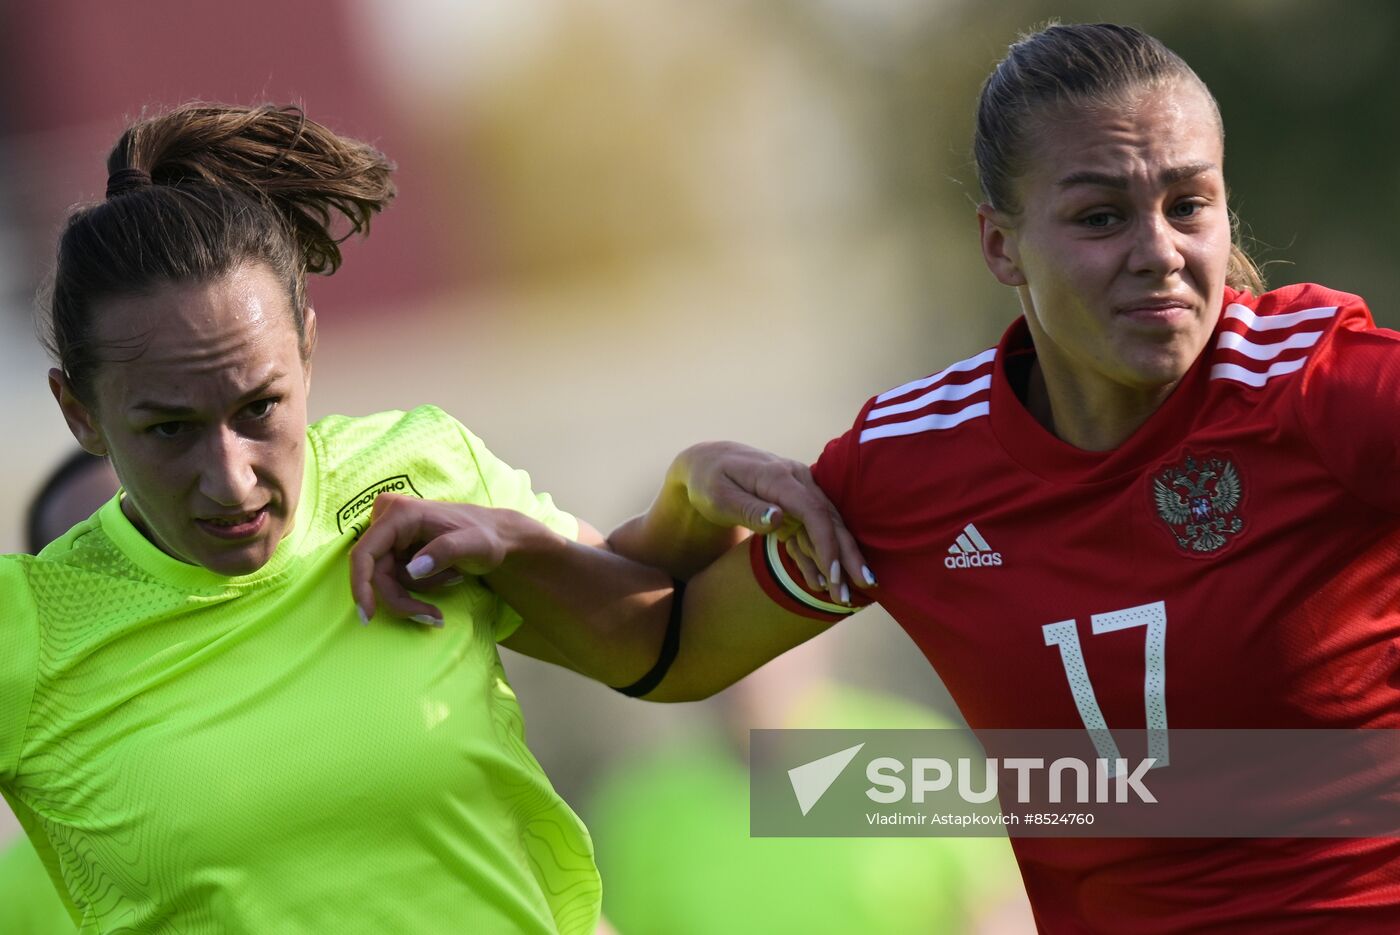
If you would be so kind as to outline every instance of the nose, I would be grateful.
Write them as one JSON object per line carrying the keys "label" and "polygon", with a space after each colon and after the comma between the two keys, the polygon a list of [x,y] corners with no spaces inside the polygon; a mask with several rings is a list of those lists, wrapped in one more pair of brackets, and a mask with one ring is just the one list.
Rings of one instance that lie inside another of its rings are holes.
{"label": "nose", "polygon": [[224,507],[238,507],[246,504],[257,483],[251,442],[224,426],[207,433],[200,470],[199,492],[212,502]]}
{"label": "nose", "polygon": [[1132,270],[1138,274],[1164,278],[1180,271],[1186,263],[1178,244],[1179,233],[1168,218],[1156,213],[1144,216],[1135,226],[1135,235],[1129,260]]}

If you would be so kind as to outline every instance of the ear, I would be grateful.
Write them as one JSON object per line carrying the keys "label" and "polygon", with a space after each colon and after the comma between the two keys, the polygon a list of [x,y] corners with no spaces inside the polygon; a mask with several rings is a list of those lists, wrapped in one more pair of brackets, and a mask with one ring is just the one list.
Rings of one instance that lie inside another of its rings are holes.
{"label": "ear", "polygon": [[1015,229],[1008,217],[987,203],[982,203],[977,210],[982,251],[986,265],[998,281],[1005,285],[1015,287],[1026,285],[1026,279],[1020,268],[1019,254]]}
{"label": "ear", "polygon": [[304,366],[306,385],[309,391],[312,368],[312,362],[317,341],[317,318],[314,308],[308,304],[304,312],[303,320],[305,353]]}
{"label": "ear", "polygon": [[48,372],[49,386],[73,435],[83,449],[93,455],[104,456],[109,454],[105,440],[102,436],[92,412],[78,397],[64,372],[56,367]]}

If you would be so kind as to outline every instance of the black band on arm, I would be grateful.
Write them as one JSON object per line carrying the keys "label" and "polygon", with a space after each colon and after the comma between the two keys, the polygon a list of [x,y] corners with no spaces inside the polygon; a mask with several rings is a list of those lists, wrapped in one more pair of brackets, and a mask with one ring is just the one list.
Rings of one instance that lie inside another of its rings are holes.
{"label": "black band on arm", "polygon": [[685,587],[685,582],[673,578],[674,588],[667,627],[658,660],[648,672],[635,682],[628,686],[615,688],[615,690],[629,697],[639,697],[648,694],[658,686],[675,660],[679,647]]}

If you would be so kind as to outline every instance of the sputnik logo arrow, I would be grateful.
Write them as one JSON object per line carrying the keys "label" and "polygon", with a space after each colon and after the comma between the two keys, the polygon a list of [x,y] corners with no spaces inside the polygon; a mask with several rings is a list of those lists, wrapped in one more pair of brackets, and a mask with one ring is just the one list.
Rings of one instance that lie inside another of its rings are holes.
{"label": "sputnik logo arrow", "polygon": [[807,814],[822,797],[863,747],[863,743],[837,752],[788,770],[789,778],[803,816]]}

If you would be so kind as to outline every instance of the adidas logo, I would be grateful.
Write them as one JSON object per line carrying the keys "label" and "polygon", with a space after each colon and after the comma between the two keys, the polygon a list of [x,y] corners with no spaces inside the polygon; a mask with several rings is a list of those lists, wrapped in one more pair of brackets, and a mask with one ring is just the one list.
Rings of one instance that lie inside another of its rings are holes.
{"label": "adidas logo", "polygon": [[948,548],[949,555],[944,559],[945,566],[950,569],[976,567],[1002,566],[1003,562],[1001,553],[994,551],[973,524],[969,523],[957,537],[955,543]]}

